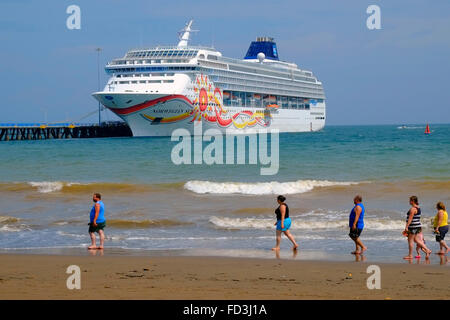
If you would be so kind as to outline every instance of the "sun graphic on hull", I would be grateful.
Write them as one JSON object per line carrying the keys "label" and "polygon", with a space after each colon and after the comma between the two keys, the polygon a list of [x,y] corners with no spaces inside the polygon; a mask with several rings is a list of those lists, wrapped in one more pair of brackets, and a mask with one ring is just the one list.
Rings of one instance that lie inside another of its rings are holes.
{"label": "sun graphic on hull", "polygon": [[270,117],[266,120],[266,115],[262,112],[255,112],[246,110],[231,114],[227,110],[223,108],[223,98],[222,91],[211,83],[207,76],[199,75],[196,79],[194,87],[194,91],[197,95],[193,102],[194,110],[191,122],[203,120],[207,122],[214,123],[221,127],[227,127],[233,124],[236,128],[240,129],[248,127],[252,127],[258,124],[266,128],[270,123]]}
{"label": "sun graphic on hull", "polygon": [[[259,125],[263,127],[269,127],[271,118],[270,113],[266,113],[265,110],[257,111],[243,110],[232,114],[231,112],[223,107],[223,93],[219,88],[214,86],[213,82],[209,80],[208,76],[200,74],[196,78],[193,89],[196,95],[192,102],[183,95],[171,95],[158,99],[167,102],[173,100],[183,100],[191,105],[193,109],[184,113],[167,117],[163,117],[154,115],[140,114],[143,118],[155,124],[164,124],[177,122],[186,120],[192,123],[196,121],[204,121],[210,123],[215,123],[220,127],[228,127],[232,125],[238,129]],[[157,104],[156,99],[143,104],[142,106],[133,106],[139,108]]]}

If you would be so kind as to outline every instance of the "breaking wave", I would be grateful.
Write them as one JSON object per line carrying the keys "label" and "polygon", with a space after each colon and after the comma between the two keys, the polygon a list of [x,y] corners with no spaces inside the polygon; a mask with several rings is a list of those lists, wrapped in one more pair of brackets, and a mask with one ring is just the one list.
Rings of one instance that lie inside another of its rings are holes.
{"label": "breaking wave", "polygon": [[[210,223],[217,227],[227,229],[273,229],[274,225],[275,219],[264,218],[240,218],[218,217],[214,216],[209,219]],[[341,220],[317,221],[307,220],[303,220],[299,217],[293,217],[291,229],[298,230],[330,229],[348,229],[348,220],[343,219]],[[366,230],[402,230],[404,227],[404,220],[393,220],[386,218],[365,218]]]}
{"label": "breaking wave", "polygon": [[136,220],[114,219],[110,219],[105,223],[109,226],[119,228],[142,228],[163,227],[174,226],[187,225],[191,223],[174,220],[167,219],[153,220]]}
{"label": "breaking wave", "polygon": [[266,182],[250,183],[228,182],[214,182],[193,180],[185,183],[184,188],[195,193],[202,194],[235,194],[258,195],[281,194],[295,194],[308,192],[317,187],[345,186],[357,184],[359,182],[341,182],[322,180],[301,180],[290,182]]}
{"label": "breaking wave", "polygon": [[45,182],[29,182],[28,184],[35,188],[41,193],[48,193],[62,190],[65,185],[70,186],[75,184],[77,183],[66,183],[57,181],[53,182],[43,181]]}
{"label": "breaking wave", "polygon": [[24,225],[14,225],[6,224],[0,227],[0,232],[16,232],[31,231],[31,230],[28,226]]}
{"label": "breaking wave", "polygon": [[76,194],[100,192],[107,193],[139,193],[165,191],[174,189],[182,189],[184,182],[153,184],[139,184],[127,183],[105,182],[94,182],[88,183],[56,181],[39,181],[41,182],[32,181],[30,182],[20,182],[0,183],[0,191],[7,191],[11,192],[24,191],[36,191],[40,193],[57,193],[55,192]]}
{"label": "breaking wave", "polygon": [[0,216],[0,224],[4,224],[17,223],[20,219],[14,217],[6,216]]}

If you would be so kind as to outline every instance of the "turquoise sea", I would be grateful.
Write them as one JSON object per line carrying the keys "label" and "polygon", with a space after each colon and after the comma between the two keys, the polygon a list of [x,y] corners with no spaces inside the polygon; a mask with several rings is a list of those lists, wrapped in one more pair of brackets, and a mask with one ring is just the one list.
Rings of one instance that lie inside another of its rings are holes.
{"label": "turquoise sea", "polygon": [[[347,220],[354,194],[361,194],[367,210],[366,225],[362,238],[369,248],[366,258],[370,260],[399,261],[407,252],[407,244],[402,236],[409,195],[417,195],[423,210],[425,239],[432,250],[437,250],[429,224],[437,200],[450,205],[450,125],[431,125],[431,135],[424,135],[425,125],[387,126],[328,126],[320,132],[279,135],[279,169],[276,175],[260,175],[261,164],[209,165],[205,164],[175,165],[171,160],[171,152],[176,143],[167,138],[113,138],[76,140],[18,141],[0,142],[0,250],[9,251],[41,249],[84,248],[89,244],[87,225],[93,192],[101,192],[106,206],[107,228],[107,247],[141,250],[163,250],[204,254],[273,257],[275,200],[276,195],[285,193],[293,221],[292,232],[302,248],[295,259],[351,259],[352,243],[348,236]],[[282,240],[282,257],[291,257],[289,240]],[[439,263],[439,258],[433,256],[432,263]]]}

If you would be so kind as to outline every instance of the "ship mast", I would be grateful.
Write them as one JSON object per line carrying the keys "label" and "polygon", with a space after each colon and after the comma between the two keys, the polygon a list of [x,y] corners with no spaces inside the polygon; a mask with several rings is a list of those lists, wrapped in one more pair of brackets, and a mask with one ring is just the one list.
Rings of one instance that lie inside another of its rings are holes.
{"label": "ship mast", "polygon": [[190,20],[182,30],[180,30],[179,34],[179,38],[180,40],[177,46],[180,47],[187,47],[190,35],[191,32],[195,32],[199,30],[192,30],[191,27],[194,20]]}

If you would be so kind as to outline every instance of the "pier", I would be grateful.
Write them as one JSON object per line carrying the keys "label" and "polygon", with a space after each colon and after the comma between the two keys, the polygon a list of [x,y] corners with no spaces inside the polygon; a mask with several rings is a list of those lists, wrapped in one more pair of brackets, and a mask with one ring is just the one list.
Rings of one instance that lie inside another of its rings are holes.
{"label": "pier", "polygon": [[101,124],[63,123],[48,124],[36,123],[24,123],[16,124],[0,123],[0,141],[34,140],[62,139],[95,138],[118,137],[132,137],[132,131],[126,123],[117,121],[119,122],[106,122]]}

